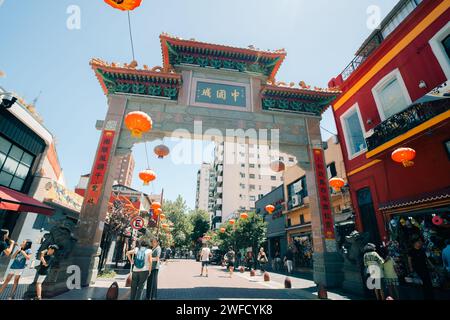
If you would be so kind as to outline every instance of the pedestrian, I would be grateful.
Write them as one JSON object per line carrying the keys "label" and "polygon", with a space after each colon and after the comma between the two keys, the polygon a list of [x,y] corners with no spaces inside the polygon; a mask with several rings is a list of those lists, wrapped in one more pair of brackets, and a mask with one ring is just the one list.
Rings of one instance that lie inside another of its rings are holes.
{"label": "pedestrian", "polygon": [[31,259],[32,249],[31,251],[32,241],[30,240],[24,240],[16,252],[12,256],[13,261],[10,267],[10,270],[6,277],[2,286],[0,289],[0,295],[6,288],[13,277],[14,277],[14,281],[12,290],[10,294],[9,300],[15,299],[15,294],[22,274],[25,268],[27,260]]}
{"label": "pedestrian", "polygon": [[432,266],[427,257],[423,248],[423,242],[419,239],[414,241],[412,249],[409,251],[408,262],[409,269],[410,273],[416,273],[422,281],[423,294],[425,300],[433,300],[434,298],[433,287],[430,272],[429,266],[432,267]]}
{"label": "pedestrian", "polygon": [[294,254],[291,246],[290,246],[287,251],[284,258],[284,262],[287,269],[287,273],[290,274],[292,273],[293,269],[293,262]]}
{"label": "pedestrian", "polygon": [[239,268],[242,264],[242,254],[240,250],[239,249],[236,255],[236,267]]}
{"label": "pedestrian", "polygon": [[132,267],[131,289],[130,296],[130,300],[141,300],[143,288],[149,276],[151,271],[152,261],[152,252],[147,241],[140,241],[138,246],[134,249],[127,252],[126,255]]}
{"label": "pedestrian", "polygon": [[232,247],[229,247],[229,251],[226,253],[225,258],[225,259],[227,263],[227,268],[229,272],[230,278],[232,277],[234,269],[235,261],[236,254]]}
{"label": "pedestrian", "polygon": [[397,274],[395,270],[396,264],[395,259],[394,261],[394,256],[390,254],[389,253],[383,265],[383,279],[391,297],[398,301],[399,297],[399,289],[398,291],[399,282]]}
{"label": "pedestrian", "polygon": [[171,251],[170,247],[166,249],[165,252],[165,264],[167,265],[172,252],[172,249]]}
{"label": "pedestrian", "polygon": [[55,261],[55,254],[59,247],[54,244],[49,246],[46,250],[43,250],[40,254],[40,259],[39,259],[41,263],[37,272],[38,276],[36,283],[36,300],[42,300],[42,284],[45,280],[47,276],[49,271],[52,267]]}
{"label": "pedestrian", "polygon": [[147,287],[146,296],[147,300],[157,300],[158,279],[158,275],[160,266],[160,258],[162,250],[159,244],[159,240],[155,238],[152,241],[152,257],[151,272],[148,278],[147,283]]}
{"label": "pedestrian", "polygon": [[264,250],[265,249],[261,247],[259,252],[258,255],[257,259],[259,263],[261,272],[262,275],[265,271],[265,267],[268,262],[268,259],[266,254]]}
{"label": "pedestrian", "polygon": [[0,257],[5,256],[10,256],[10,255],[13,251],[13,250],[15,243],[13,240],[9,239],[9,230],[4,229],[0,229]]}
{"label": "pedestrian", "polygon": [[204,243],[200,253],[201,268],[201,272],[200,276],[203,276],[203,272],[205,268],[206,273],[206,277],[208,277],[208,266],[210,259],[211,255],[212,256],[210,248],[209,249],[206,243]]}
{"label": "pedestrian", "polygon": [[376,247],[373,243],[368,243],[364,248],[364,252],[363,261],[366,268],[366,275],[372,279],[376,281],[373,287],[375,294],[377,300],[384,300],[384,296],[383,291],[381,286],[381,282],[383,278],[383,268],[384,260],[376,251]]}
{"label": "pedestrian", "polygon": [[282,261],[280,252],[278,249],[275,253],[274,260],[274,270],[277,271],[281,270]]}

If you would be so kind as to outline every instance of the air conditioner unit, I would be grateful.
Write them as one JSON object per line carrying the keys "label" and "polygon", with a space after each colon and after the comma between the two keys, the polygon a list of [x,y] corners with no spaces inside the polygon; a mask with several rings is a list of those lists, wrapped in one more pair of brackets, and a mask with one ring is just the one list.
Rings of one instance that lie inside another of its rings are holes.
{"label": "air conditioner unit", "polygon": [[300,204],[300,203],[298,195],[294,195],[293,197],[292,195],[292,205],[293,207],[301,205]]}

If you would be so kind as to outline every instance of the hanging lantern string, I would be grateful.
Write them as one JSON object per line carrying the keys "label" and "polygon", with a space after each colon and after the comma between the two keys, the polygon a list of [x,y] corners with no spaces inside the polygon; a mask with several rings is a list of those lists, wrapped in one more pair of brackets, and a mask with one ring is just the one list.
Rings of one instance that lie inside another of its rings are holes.
{"label": "hanging lantern string", "polygon": [[131,22],[130,13],[131,12],[127,11],[128,15],[129,32],[130,38],[131,47],[133,59],[133,61],[135,61],[135,57],[134,46],[132,34]]}
{"label": "hanging lantern string", "polygon": [[146,157],[147,169],[150,169],[149,162],[148,152],[147,147],[147,143],[145,140],[144,144]]}

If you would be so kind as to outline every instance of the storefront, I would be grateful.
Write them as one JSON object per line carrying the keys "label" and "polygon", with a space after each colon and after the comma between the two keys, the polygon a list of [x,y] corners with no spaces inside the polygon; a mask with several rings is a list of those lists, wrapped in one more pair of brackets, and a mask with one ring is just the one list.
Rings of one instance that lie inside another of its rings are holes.
{"label": "storefront", "polygon": [[309,224],[300,227],[288,228],[288,238],[289,244],[292,248],[294,253],[294,269],[297,270],[308,269],[312,269],[313,265],[313,246],[311,229],[311,225]]}
{"label": "storefront", "polygon": [[411,287],[415,287],[420,284],[420,280],[416,275],[409,272],[408,262],[409,252],[412,248],[415,241],[419,239],[423,242],[423,247],[427,256],[433,267],[429,270],[436,293],[445,295],[450,297],[449,284],[443,265],[442,256],[442,251],[445,247],[445,241],[450,239],[450,189],[448,188],[437,192],[419,197],[420,198],[397,201],[383,204],[380,208],[384,213],[389,232],[388,253],[395,257],[397,264],[397,273],[402,284]]}

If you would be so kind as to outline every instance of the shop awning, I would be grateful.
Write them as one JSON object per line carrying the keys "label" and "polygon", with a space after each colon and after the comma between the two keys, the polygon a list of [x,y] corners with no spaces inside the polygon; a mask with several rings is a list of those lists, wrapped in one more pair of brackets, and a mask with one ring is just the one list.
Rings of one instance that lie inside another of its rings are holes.
{"label": "shop awning", "polygon": [[21,212],[29,212],[41,214],[46,215],[53,215],[54,209],[46,205],[41,202],[26,195],[17,191],[4,187],[0,186],[0,210],[5,210]]}
{"label": "shop awning", "polygon": [[409,198],[405,198],[383,203],[380,204],[379,209],[383,211],[404,208],[413,206],[429,204],[430,203],[432,204],[436,202],[443,202],[450,201],[450,187],[437,191],[423,194],[419,196]]}

